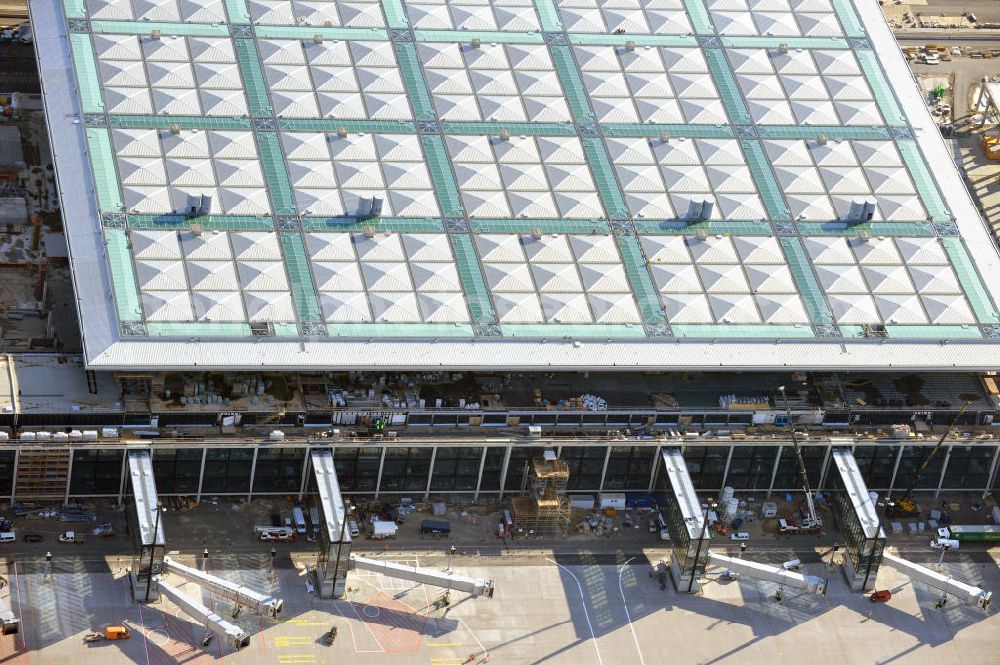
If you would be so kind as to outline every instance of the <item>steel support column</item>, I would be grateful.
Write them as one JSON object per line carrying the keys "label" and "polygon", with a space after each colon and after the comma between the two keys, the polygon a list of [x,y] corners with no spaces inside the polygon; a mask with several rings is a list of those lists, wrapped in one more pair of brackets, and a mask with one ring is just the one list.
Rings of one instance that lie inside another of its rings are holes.
{"label": "steel support column", "polygon": [[381,482],[386,452],[386,447],[384,444],[381,448],[381,451],[379,465],[377,475],[375,493],[374,495],[377,500],[381,486]]}
{"label": "steel support column", "polygon": [[1000,445],[994,448],[994,455],[990,467],[986,482],[986,486],[984,489],[984,495],[990,492],[993,485],[994,478],[996,477],[998,462],[1000,459]]}
{"label": "steel support column", "polygon": [[935,500],[939,497],[943,484],[945,476],[952,452],[953,446],[949,445],[946,452],[935,493]]}
{"label": "steel support column", "polygon": [[609,462],[612,446],[608,444],[602,470],[600,482],[598,487],[599,491],[603,492],[605,477]]}
{"label": "steel support column", "polygon": [[903,453],[906,446],[901,444],[897,455],[892,474],[887,492],[891,495],[895,485],[895,482],[900,464]]}
{"label": "steel support column", "polygon": [[785,446],[783,445],[778,447],[778,449],[772,469],[770,481],[766,495],[769,500],[773,492],[774,484],[782,455]]}
{"label": "steel support column", "polygon": [[69,450],[69,459],[66,482],[64,497],[64,505],[69,503],[70,490],[72,477],[74,457],[74,451],[71,447]]}
{"label": "steel support column", "polygon": [[253,456],[251,468],[250,479],[250,484],[249,484],[247,497],[248,501],[252,498],[257,460],[259,449],[259,445],[253,449]]}
{"label": "steel support column", "polygon": [[202,449],[202,457],[199,475],[198,487],[196,497],[196,503],[200,504],[201,500],[204,476],[207,454],[207,447]]}
{"label": "steel support column", "polygon": [[722,482],[720,488],[721,489],[727,486],[728,475],[735,446],[730,445],[722,477]]}
{"label": "steel support column", "polygon": [[499,498],[502,499],[502,498],[506,483],[506,478],[511,454],[512,446],[507,445],[501,471],[501,476],[499,486]]}
{"label": "steel support column", "polygon": [[474,494],[474,502],[478,502],[481,484],[488,446],[483,445],[478,473],[475,493]]}
{"label": "steel support column", "polygon": [[647,491],[648,493],[652,493],[655,481],[656,473],[661,457],[662,446],[657,445],[650,472],[650,478]]}
{"label": "steel support column", "polygon": [[430,462],[423,500],[426,502],[429,498],[434,470],[434,466],[436,459],[437,446],[432,447],[432,454]]}
{"label": "steel support column", "polygon": [[[830,457],[831,459],[832,444],[827,444],[826,447],[823,460],[821,467],[818,488],[825,488],[828,476]],[[853,446],[851,446],[852,456],[853,454]]]}
{"label": "steel support column", "polygon": [[[306,492],[309,475],[310,455],[312,447],[307,445],[305,452],[302,469],[300,484],[300,489],[298,495],[299,500],[302,501]],[[331,449],[331,455],[335,456],[335,449]]]}

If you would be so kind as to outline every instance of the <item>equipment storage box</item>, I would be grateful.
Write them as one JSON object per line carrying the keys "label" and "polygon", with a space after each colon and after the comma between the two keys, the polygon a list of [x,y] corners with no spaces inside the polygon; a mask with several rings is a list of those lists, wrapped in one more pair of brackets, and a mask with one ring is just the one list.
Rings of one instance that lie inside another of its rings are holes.
{"label": "equipment storage box", "polygon": [[421,520],[421,535],[426,536],[445,537],[449,535],[451,530],[450,522],[446,520],[428,519]]}
{"label": "equipment storage box", "polygon": [[626,506],[626,493],[602,493],[600,496],[600,508],[603,509],[612,508],[618,510],[625,510]]}

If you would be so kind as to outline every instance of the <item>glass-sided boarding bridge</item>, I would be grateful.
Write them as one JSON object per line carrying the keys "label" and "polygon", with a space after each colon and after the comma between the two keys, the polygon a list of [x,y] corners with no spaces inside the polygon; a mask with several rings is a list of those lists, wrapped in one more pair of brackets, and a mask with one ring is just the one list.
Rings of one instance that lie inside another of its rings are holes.
{"label": "glass-sided boarding bridge", "polygon": [[[198,569],[186,566],[165,556],[166,544],[150,451],[144,448],[128,450],[129,474],[133,499],[128,511],[134,551],[130,579],[136,602],[150,602],[163,593],[212,631],[238,648],[248,644],[249,635],[177,589],[162,578],[173,575],[211,591],[215,596],[231,601],[234,607],[245,608],[258,614],[276,617],[282,612],[283,603],[280,599]],[[352,555],[348,507],[340,491],[331,449],[316,449],[309,454],[321,513],[316,578],[320,598],[339,598],[345,594],[347,572],[352,569],[363,569],[384,575],[469,593],[473,597],[493,597],[493,580],[467,577],[453,573],[396,564]]]}
{"label": "glass-sided boarding bridge", "polygon": [[[698,581],[709,565],[721,566],[735,573],[814,593],[826,594],[827,580],[786,570],[781,566],[774,566],[712,553],[708,515],[695,491],[680,447],[662,449],[662,463],[654,483],[670,537],[671,559],[668,566],[673,583],[679,591],[696,592],[700,587]],[[833,447],[832,454],[839,478],[838,489],[834,490],[833,512],[845,543],[842,571],[849,586],[854,592],[874,589],[879,566],[884,564],[941,592],[985,609],[990,604],[991,592],[885,552],[886,537],[878,516],[874,499],[869,493],[850,447]]]}

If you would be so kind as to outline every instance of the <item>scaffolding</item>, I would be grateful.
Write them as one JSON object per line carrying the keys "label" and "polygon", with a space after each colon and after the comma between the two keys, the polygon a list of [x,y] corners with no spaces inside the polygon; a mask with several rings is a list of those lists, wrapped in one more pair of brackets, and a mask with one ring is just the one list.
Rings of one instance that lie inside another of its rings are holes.
{"label": "scaffolding", "polygon": [[570,523],[570,505],[566,494],[569,478],[569,468],[565,462],[557,458],[540,457],[532,460],[526,474],[527,481],[524,486],[522,496],[514,498],[512,502],[515,531],[517,535],[528,537],[557,537],[564,536]]}
{"label": "scaffolding", "polygon": [[22,449],[19,453],[18,463],[16,469],[15,487],[14,494],[17,500],[33,500],[37,501],[52,500],[63,501],[66,495],[70,471],[70,452],[68,448],[47,448],[43,449]]}

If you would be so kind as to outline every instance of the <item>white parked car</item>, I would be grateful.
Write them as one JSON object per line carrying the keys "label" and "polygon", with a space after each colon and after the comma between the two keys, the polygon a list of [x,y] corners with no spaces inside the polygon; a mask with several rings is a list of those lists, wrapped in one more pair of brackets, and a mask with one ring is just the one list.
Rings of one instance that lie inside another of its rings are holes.
{"label": "white parked car", "polygon": [[730,539],[733,541],[747,541],[751,538],[749,532],[742,531],[740,532],[735,532],[730,535]]}

